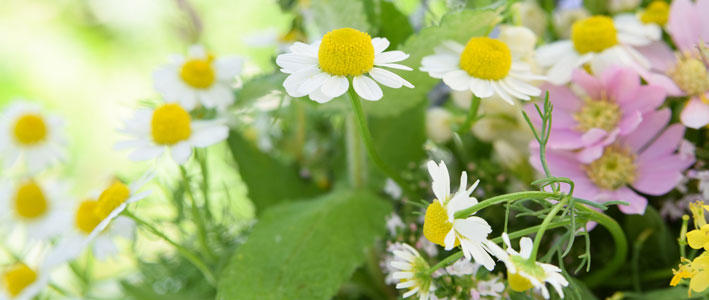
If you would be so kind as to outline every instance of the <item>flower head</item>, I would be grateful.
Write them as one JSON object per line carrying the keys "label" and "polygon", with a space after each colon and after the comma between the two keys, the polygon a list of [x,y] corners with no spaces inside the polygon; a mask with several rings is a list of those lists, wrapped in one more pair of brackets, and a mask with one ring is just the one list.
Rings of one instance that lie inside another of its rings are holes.
{"label": "flower head", "polygon": [[[618,137],[614,143],[605,147],[600,157],[590,163],[580,160],[576,152],[567,150],[552,150],[547,152],[547,161],[551,172],[557,176],[562,176],[572,179],[575,183],[574,195],[583,198],[598,202],[615,201],[613,200],[629,202],[629,205],[620,205],[618,209],[627,214],[643,214],[648,200],[634,191],[650,195],[662,195],[672,190],[683,178],[682,172],[694,163],[694,157],[676,152],[684,136],[684,128],[677,124],[665,128],[670,119],[670,110],[664,109],[645,115],[635,131],[630,135]],[[538,149],[532,146],[531,163],[539,170],[543,170],[538,158]],[[551,140],[558,138],[552,134]]]}
{"label": "flower head", "polygon": [[[572,89],[562,86],[547,86],[550,101],[554,105],[551,138],[548,145],[550,149],[560,149],[571,150],[584,148],[576,154],[582,162],[590,162],[600,157],[605,147],[613,143],[617,138],[633,134],[643,119],[654,113],[657,108],[663,103],[667,93],[661,86],[653,85],[641,85],[640,76],[633,70],[626,67],[608,69],[596,76],[592,76],[582,70],[575,70],[573,76],[573,83],[579,86],[583,92],[574,93]],[[525,109],[533,122],[537,126],[541,125],[541,120],[532,105],[527,105]]]}
{"label": "flower head", "polygon": [[671,286],[676,286],[683,279],[690,279],[688,294],[691,296],[691,292],[702,292],[709,287],[709,255],[705,252],[691,261],[683,258],[678,269],[672,271],[674,275],[670,283]]}
{"label": "flower head", "polygon": [[412,70],[408,67],[395,63],[407,59],[409,55],[401,51],[384,51],[389,45],[389,41],[385,38],[372,38],[366,33],[350,28],[341,28],[326,33],[321,40],[311,44],[296,42],[289,48],[290,52],[277,56],[276,63],[281,67],[281,71],[289,75],[283,84],[288,94],[294,97],[302,97],[308,95],[311,100],[322,103],[329,101],[344,94],[350,88],[350,77],[353,90],[365,100],[375,101],[383,98],[383,92],[377,82],[390,88],[413,87],[410,83],[393,72],[383,69],[382,67],[405,70]]}
{"label": "flower head", "polygon": [[518,252],[512,248],[508,234],[504,232],[502,236],[507,248],[507,252],[503,251],[497,246],[497,250],[494,252],[497,257],[504,262],[507,269],[509,287],[513,290],[519,292],[525,291],[533,288],[541,292],[544,298],[548,299],[550,295],[544,283],[550,283],[562,299],[563,297],[563,287],[568,286],[568,282],[565,277],[561,274],[561,269],[553,265],[542,263],[532,260],[531,255],[533,247],[533,243],[530,238],[524,237],[520,239],[520,251]]}
{"label": "flower head", "polygon": [[433,284],[431,275],[429,273],[430,267],[424,258],[412,247],[407,244],[399,243],[391,245],[390,250],[394,256],[393,260],[389,263],[393,271],[392,277],[398,281],[396,288],[408,290],[403,294],[403,298],[407,298],[418,293],[420,300],[428,300],[435,288]]}
{"label": "flower head", "polygon": [[47,271],[43,269],[41,270],[31,267],[22,262],[18,262],[8,266],[2,271],[2,293],[0,293],[0,300],[12,299],[13,300],[27,300],[32,299],[39,294],[49,281],[49,275]]}
{"label": "flower head", "polygon": [[444,247],[447,251],[460,245],[466,259],[472,259],[484,266],[489,270],[493,269],[495,263],[488,253],[490,244],[494,244],[486,238],[492,230],[488,223],[483,218],[472,216],[462,219],[455,218],[455,213],[477,204],[477,199],[471,196],[479,181],[466,190],[467,182],[467,173],[462,171],[459,190],[454,194],[450,194],[450,183],[449,174],[446,166],[442,161],[438,164],[432,161],[428,161],[428,170],[432,178],[432,188],[436,198],[426,209],[423,232],[426,238],[430,241]]}
{"label": "flower head", "polygon": [[434,78],[441,78],[445,84],[455,91],[462,91],[471,90],[478,98],[489,98],[495,95],[512,104],[514,99],[530,100],[530,96],[537,96],[542,92],[527,81],[543,79],[543,77],[533,74],[529,65],[513,55],[508,45],[500,40],[487,37],[471,37],[465,46],[453,41],[447,41],[434,49],[434,54],[423,58],[421,70],[427,72]]}
{"label": "flower head", "polygon": [[169,63],[161,67],[153,74],[155,88],[167,102],[177,102],[190,111],[199,105],[209,108],[216,108],[223,109],[233,103],[234,97],[230,84],[241,71],[243,62],[239,57],[223,57],[217,58],[203,47],[198,45],[193,45],[189,49],[187,58],[177,55],[172,56]]}
{"label": "flower head", "polygon": [[179,164],[183,164],[191,156],[193,147],[206,147],[224,140],[228,135],[228,127],[217,120],[195,120],[186,109],[176,103],[166,103],[154,109],[144,109],[138,110],[132,119],[127,120],[121,132],[130,136],[129,140],[117,143],[115,148],[120,149],[134,148],[135,150],[128,155],[130,159],[137,161],[153,159],[162,155],[168,148],[173,159]]}
{"label": "flower head", "polygon": [[56,236],[62,233],[70,224],[67,210],[64,205],[69,197],[66,186],[60,182],[36,178],[28,178],[15,182],[0,182],[0,203],[2,207],[0,215],[4,222],[11,222],[13,228],[24,230],[28,236],[38,239],[42,239]]}
{"label": "flower head", "polygon": [[7,169],[12,166],[18,161],[22,161],[30,172],[34,173],[55,163],[59,160],[63,159],[65,142],[62,131],[64,122],[58,117],[46,114],[39,106],[33,103],[22,101],[16,101],[9,105],[0,116],[0,129],[3,133],[0,137],[0,153]]}

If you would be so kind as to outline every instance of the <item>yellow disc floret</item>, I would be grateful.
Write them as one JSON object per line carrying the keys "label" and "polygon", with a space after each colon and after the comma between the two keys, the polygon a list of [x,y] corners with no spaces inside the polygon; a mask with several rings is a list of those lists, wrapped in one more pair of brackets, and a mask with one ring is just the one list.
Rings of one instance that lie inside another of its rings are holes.
{"label": "yellow disc floret", "polygon": [[574,47],[578,53],[583,54],[590,52],[600,52],[617,44],[617,32],[612,19],[606,16],[593,16],[575,22],[572,26],[571,33],[571,39],[573,42]]}
{"label": "yellow disc floret", "polygon": [[84,200],[80,205],[76,212],[75,217],[75,226],[83,233],[89,235],[94,229],[103,219],[97,215],[98,201],[94,200]]}
{"label": "yellow disc floret", "polygon": [[530,289],[534,287],[530,280],[523,276],[517,273],[510,273],[508,270],[508,281],[509,287],[513,290],[517,292],[523,292]]}
{"label": "yellow disc floret", "polygon": [[669,74],[674,81],[683,91],[692,96],[697,95],[701,95],[709,91],[709,73],[707,70],[707,66],[701,60],[689,57],[691,58],[683,58],[679,60],[674,68],[668,72]]}
{"label": "yellow disc floret", "polygon": [[14,125],[13,131],[15,140],[19,143],[28,146],[35,145],[45,140],[47,136],[47,126],[42,116],[35,114],[25,114],[18,118]]}
{"label": "yellow disc floret", "polygon": [[318,59],[320,68],[325,72],[332,75],[345,76],[357,76],[365,73],[371,70],[374,64],[374,49],[371,41],[371,37],[366,33],[350,28],[343,28],[331,31],[324,35],[318,51]]}
{"label": "yellow disc floret", "polygon": [[20,217],[26,219],[34,219],[42,216],[47,212],[49,204],[40,186],[35,181],[31,180],[18,185],[14,199],[15,213]]}
{"label": "yellow disc floret", "polygon": [[193,88],[201,89],[205,89],[211,86],[215,80],[215,72],[212,66],[213,56],[209,55],[206,59],[191,59],[186,61],[182,66],[179,73],[182,80]]}
{"label": "yellow disc floret", "polygon": [[36,272],[23,263],[17,263],[6,270],[3,276],[3,283],[6,289],[10,296],[15,297],[19,295],[23,290],[36,281],[37,277]]}
{"label": "yellow disc floret", "polygon": [[[426,211],[423,230],[424,236],[430,241],[441,246],[445,246],[445,238],[454,225],[448,221],[448,216],[445,209],[438,200],[434,200],[428,207]],[[455,246],[459,246],[459,241],[456,237]]]}
{"label": "yellow disc floret", "polygon": [[460,57],[460,67],[471,76],[476,78],[490,80],[499,80],[505,78],[509,72],[512,62],[511,53],[509,48],[504,42],[494,39],[486,37],[473,37],[467,43]]}
{"label": "yellow disc floret", "polygon": [[596,160],[585,166],[586,173],[593,183],[606,190],[615,190],[627,184],[631,184],[636,179],[636,174],[635,155],[632,154],[629,149],[617,146],[609,146],[604,151],[603,155]]}
{"label": "yellow disc floret", "polygon": [[582,131],[587,131],[593,128],[597,128],[602,129],[608,132],[615,128],[620,120],[622,115],[620,108],[615,102],[607,100],[595,100],[587,99],[580,110],[574,114],[574,118],[578,123],[578,129]]}
{"label": "yellow disc floret", "polygon": [[670,9],[668,3],[664,1],[660,0],[655,0],[649,4],[640,16],[640,20],[644,23],[654,23],[663,26],[667,23]]}
{"label": "yellow disc floret", "polygon": [[101,219],[104,219],[109,216],[110,213],[117,208],[127,200],[130,196],[130,189],[124,184],[116,180],[113,184],[103,191],[99,197],[97,205],[95,207],[95,215]]}
{"label": "yellow disc floret", "polygon": [[151,132],[154,142],[161,145],[173,145],[190,137],[191,133],[191,117],[187,111],[177,104],[165,104],[157,108],[153,113],[151,123]]}

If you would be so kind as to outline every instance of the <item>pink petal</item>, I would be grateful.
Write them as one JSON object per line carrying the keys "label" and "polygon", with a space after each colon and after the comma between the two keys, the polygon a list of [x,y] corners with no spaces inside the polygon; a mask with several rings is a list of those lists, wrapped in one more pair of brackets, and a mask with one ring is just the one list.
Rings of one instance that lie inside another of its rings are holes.
{"label": "pink petal", "polygon": [[[598,189],[590,180],[582,168],[582,164],[575,160],[573,152],[561,151],[547,151],[546,155],[547,161],[550,171],[553,176],[567,177],[574,181],[575,185],[574,195],[581,198],[591,200],[594,195],[598,194]],[[542,173],[544,172],[539,159],[539,149],[534,149],[530,149],[530,162],[538,171]],[[567,184],[562,185],[562,192],[568,192],[569,188]]]}
{"label": "pink petal", "polygon": [[633,98],[636,89],[640,86],[640,78],[634,70],[630,68],[611,67],[601,74],[601,79],[603,82],[608,97],[620,103],[637,100]]}
{"label": "pink petal", "polygon": [[644,214],[647,204],[647,199],[639,195],[627,187],[623,187],[611,192],[614,194],[610,197],[614,200],[629,202],[629,205],[619,205],[618,207],[620,211],[626,214]]}
{"label": "pink petal", "polygon": [[592,146],[583,148],[582,150],[578,152],[576,156],[579,161],[585,163],[589,163],[601,157],[603,153],[605,147],[602,145],[594,145]]}
{"label": "pink petal", "polygon": [[591,99],[601,99],[601,91],[603,90],[603,86],[601,82],[593,76],[589,74],[584,70],[580,69],[575,69],[572,75],[573,82],[577,84],[583,88]]}
{"label": "pink petal", "polygon": [[565,86],[560,86],[556,85],[546,84],[540,88],[549,92],[549,98],[553,105],[555,110],[560,109],[569,112],[574,112],[579,110],[583,102],[578,97],[572,90]]}
{"label": "pink petal", "polygon": [[646,46],[636,48],[642,55],[650,61],[653,69],[658,71],[665,72],[672,68],[676,62],[676,58],[674,53],[671,48],[663,42],[659,41],[658,42],[654,42]]}
{"label": "pink petal", "polygon": [[643,120],[635,131],[631,134],[622,137],[622,141],[632,149],[632,150],[637,151],[643,147],[654,137],[668,124],[670,117],[670,109],[663,109],[658,111],[645,114]]}
{"label": "pink petal", "polygon": [[709,11],[709,0],[697,0],[695,3],[695,11],[703,13],[703,15],[700,19],[701,24],[699,28],[701,31],[700,36],[701,40],[705,42],[709,41],[709,18],[707,18],[707,14]]}
{"label": "pink petal", "polygon": [[[709,105],[705,103],[697,97],[692,97],[689,101],[681,113],[680,118],[683,124],[688,127],[697,129],[709,124]],[[709,93],[706,94],[705,97],[709,97]]]}
{"label": "pink petal", "polygon": [[597,143],[607,136],[607,132],[604,130],[597,128],[592,128],[583,134],[581,138],[584,145],[591,145]]}
{"label": "pink petal", "polygon": [[640,75],[649,85],[653,85],[663,87],[667,95],[674,96],[683,96],[684,92],[679,88],[673,80],[666,75],[661,73],[652,72],[648,70],[639,69],[637,70]]}
{"label": "pink petal", "polygon": [[664,101],[667,95],[666,91],[662,86],[654,85],[648,85],[644,86],[641,86],[635,89],[632,93],[628,93],[629,98],[623,99],[620,103],[621,108],[626,112],[631,111],[647,112],[658,108]]}
{"label": "pink petal", "polygon": [[689,0],[674,0],[671,4],[667,28],[677,47],[683,52],[690,51],[698,41],[700,36],[701,20],[700,11],[694,10],[696,9]]}
{"label": "pink petal", "polygon": [[568,129],[556,129],[552,128],[549,139],[548,144],[549,149],[576,149],[584,146],[584,142],[582,139],[582,134],[576,130]]}
{"label": "pink petal", "polygon": [[631,185],[637,190],[646,194],[655,195],[662,195],[674,189],[683,178],[682,172],[694,163],[694,158],[683,158],[679,155],[670,155],[665,157],[656,158],[651,161],[638,162],[637,177]]}
{"label": "pink petal", "polygon": [[685,128],[679,124],[675,124],[670,126],[648,147],[638,156],[638,161],[648,160],[652,160],[656,158],[670,154],[676,151],[684,135]]}
{"label": "pink petal", "polygon": [[627,115],[623,116],[618,126],[619,130],[621,134],[625,135],[634,131],[643,120],[642,115],[639,111],[635,111]]}

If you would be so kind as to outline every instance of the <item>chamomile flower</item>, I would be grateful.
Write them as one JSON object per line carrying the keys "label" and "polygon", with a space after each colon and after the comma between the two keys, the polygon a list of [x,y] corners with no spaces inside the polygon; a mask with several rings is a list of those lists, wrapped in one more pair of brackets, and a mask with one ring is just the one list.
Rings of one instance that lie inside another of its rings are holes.
{"label": "chamomile flower", "polygon": [[24,162],[28,170],[33,173],[41,170],[46,167],[64,158],[65,141],[62,131],[64,122],[58,117],[47,114],[35,103],[23,101],[15,101],[7,107],[0,117],[0,152],[6,168],[10,167],[18,161]]}
{"label": "chamomile flower", "polygon": [[509,286],[513,291],[522,292],[533,288],[541,293],[544,298],[547,299],[551,296],[544,283],[550,283],[562,299],[564,296],[562,288],[568,286],[568,282],[565,277],[561,274],[561,269],[553,265],[538,262],[530,259],[533,248],[533,241],[528,237],[524,237],[520,239],[520,251],[518,252],[512,248],[508,234],[504,232],[502,236],[507,248],[507,252],[501,251],[500,247],[495,245],[497,249],[495,252],[497,257],[504,262],[507,269]]}
{"label": "chamomile flower", "polygon": [[392,277],[398,281],[396,288],[408,290],[401,297],[407,298],[416,294],[420,300],[427,300],[432,296],[435,289],[431,276],[428,274],[429,266],[425,259],[412,247],[407,244],[399,243],[391,245],[390,249],[394,256],[390,264],[393,272]]}
{"label": "chamomile flower", "polygon": [[33,268],[22,262],[18,262],[5,267],[2,271],[2,289],[0,289],[0,300],[28,300],[32,299],[40,293],[47,285],[49,281],[49,272],[48,268],[41,267],[39,268]]}
{"label": "chamomile flower", "polygon": [[352,87],[357,94],[365,100],[375,101],[383,98],[383,92],[378,83],[391,88],[399,88],[405,86],[413,89],[413,85],[398,75],[381,67],[405,70],[412,70],[408,67],[397,63],[406,59],[410,56],[402,51],[384,51],[390,44],[386,38],[372,38],[366,33],[350,28],[341,28],[326,33],[321,40],[311,44],[296,42],[289,48],[290,52],[277,56],[276,63],[281,67],[281,71],[289,75],[283,84],[288,94],[293,97],[302,97],[308,95],[310,99],[320,103],[324,103],[342,95],[349,89],[351,80]]}
{"label": "chamomile flower", "polygon": [[432,178],[432,188],[436,198],[426,209],[424,221],[424,236],[433,243],[444,246],[446,250],[450,250],[460,245],[466,259],[472,259],[491,271],[494,267],[495,263],[489,254],[490,250],[489,245],[494,243],[487,239],[488,234],[492,231],[490,226],[483,218],[472,216],[462,219],[455,219],[455,213],[478,203],[476,198],[470,196],[480,181],[473,184],[470,188],[466,189],[467,183],[467,173],[462,171],[459,190],[451,196],[449,174],[446,166],[442,161],[438,164],[432,161],[428,161],[428,170]]}
{"label": "chamomile flower", "polygon": [[613,18],[598,15],[576,21],[572,26],[570,40],[563,40],[539,47],[536,53],[537,61],[539,65],[548,69],[546,74],[549,81],[557,85],[568,83],[571,78],[573,70],[587,64],[594,73],[600,73],[606,68],[613,65],[623,65],[631,67],[642,74],[647,74],[650,67],[650,62],[633,47],[646,46],[661,38],[661,28],[654,24],[644,24],[636,17],[632,15],[621,15]]}
{"label": "chamomile flower", "polygon": [[0,185],[0,217],[4,223],[10,223],[13,229],[23,229],[30,238],[43,239],[56,236],[64,231],[69,225],[69,213],[65,206],[68,199],[66,186],[60,182],[35,178],[29,178],[14,182],[3,181]]}
{"label": "chamomile flower", "polygon": [[429,73],[430,77],[442,79],[445,84],[455,91],[472,91],[474,95],[480,98],[489,98],[497,95],[507,102],[513,104],[513,99],[530,100],[530,96],[538,96],[542,91],[528,82],[534,80],[543,80],[544,77],[534,74],[529,65],[513,55],[508,45],[500,40],[487,37],[472,37],[465,46],[453,41],[447,41],[434,49],[434,54],[423,58],[421,70]]}
{"label": "chamomile flower", "polygon": [[205,107],[224,109],[234,102],[234,95],[230,85],[235,78],[241,73],[243,62],[240,58],[228,56],[217,58],[203,47],[195,44],[189,48],[187,58],[176,54],[170,58],[170,62],[156,70],[153,75],[155,88],[167,102],[177,102],[190,111],[200,104]]}
{"label": "chamomile flower", "polygon": [[167,103],[153,109],[139,109],[132,119],[127,120],[121,132],[130,136],[129,140],[117,143],[115,148],[119,150],[133,148],[135,149],[129,154],[129,158],[135,161],[149,160],[159,157],[168,149],[174,161],[181,165],[191,156],[193,147],[206,147],[217,143],[226,139],[228,135],[228,127],[215,120],[194,120],[186,109],[175,103]]}

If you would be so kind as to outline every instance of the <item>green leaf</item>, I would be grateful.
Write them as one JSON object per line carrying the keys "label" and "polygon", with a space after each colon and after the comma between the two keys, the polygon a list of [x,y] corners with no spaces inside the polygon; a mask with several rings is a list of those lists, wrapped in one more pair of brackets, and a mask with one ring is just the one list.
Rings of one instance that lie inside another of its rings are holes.
{"label": "green leaf", "polygon": [[282,73],[279,71],[276,72],[255,77],[245,82],[241,89],[236,92],[235,100],[235,106],[240,107],[244,107],[250,105],[257,99],[267,95],[274,91],[284,90],[282,84],[285,79],[287,74]]}
{"label": "green leaf", "polygon": [[389,204],[375,195],[365,191],[341,190],[316,199],[280,205],[265,212],[246,242],[234,253],[230,262],[222,273],[218,288],[217,299],[223,300],[256,299],[307,299],[311,300],[330,299],[364,259],[366,251],[384,230],[385,216],[392,210]]}
{"label": "green leaf", "polygon": [[417,162],[421,160],[425,157],[425,152],[422,145],[426,142],[425,123],[425,110],[427,106],[427,102],[422,102],[415,107],[411,108],[396,116],[380,117],[372,117],[369,121],[375,146],[382,157],[392,168],[399,170],[407,168],[410,162]]}
{"label": "green leaf", "polygon": [[234,158],[238,165],[239,172],[248,189],[248,196],[254,203],[259,213],[266,207],[288,200],[310,197],[323,193],[315,184],[300,177],[297,166],[284,163],[269,155],[260,151],[254,144],[247,140],[239,132],[231,131],[228,140],[228,144]]}
{"label": "green leaf", "polygon": [[469,10],[463,10],[447,14],[442,19],[439,26],[427,27],[409,38],[400,49],[411,56],[401,63],[414,69],[414,71],[405,71],[393,70],[398,74],[416,86],[412,89],[404,87],[397,89],[383,87],[384,96],[381,100],[373,102],[365,101],[364,106],[369,115],[384,116],[396,115],[425,101],[427,94],[440,80],[431,77],[426,73],[418,70],[423,57],[432,54],[435,47],[447,40],[453,40],[465,44],[471,37],[486,35],[500,20],[499,14],[493,11]]}
{"label": "green leaf", "polygon": [[370,28],[362,1],[352,0],[312,0],[310,6],[312,10],[314,20],[321,32],[323,34],[332,30],[347,27],[353,28],[361,31],[368,32]]}
{"label": "green leaf", "polygon": [[396,49],[401,44],[413,33],[413,29],[409,22],[407,16],[397,9],[393,2],[381,1],[380,4],[379,25],[380,27],[378,37],[385,37],[391,42],[390,49]]}
{"label": "green leaf", "polygon": [[640,263],[640,271],[660,267],[672,266],[676,263],[675,259],[679,256],[678,246],[674,235],[667,226],[667,225],[657,211],[652,206],[648,206],[644,215],[631,215],[627,216],[625,224],[625,229],[628,239],[633,243],[643,231],[649,229],[653,232],[644,243],[639,255]]}

